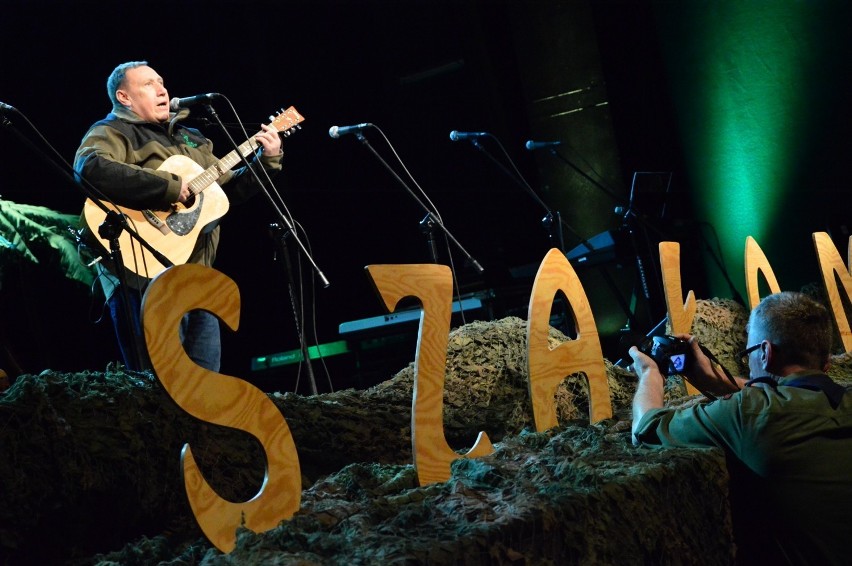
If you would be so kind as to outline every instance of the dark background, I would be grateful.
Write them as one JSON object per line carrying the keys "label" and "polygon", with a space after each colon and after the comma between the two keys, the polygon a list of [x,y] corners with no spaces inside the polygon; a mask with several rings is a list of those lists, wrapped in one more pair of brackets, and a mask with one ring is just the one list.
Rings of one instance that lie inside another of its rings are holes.
{"label": "dark background", "polygon": [[[671,238],[699,250],[698,234],[678,220],[690,217],[688,193],[652,11],[648,2],[501,1],[413,2],[364,1],[252,2],[4,2],[0,43],[0,100],[17,108],[45,138],[45,144],[19,115],[10,116],[14,128],[42,149],[48,144],[70,162],[87,127],[110,111],[104,82],[116,63],[144,59],[164,77],[171,97],[218,91],[228,98],[214,104],[221,118],[230,125],[237,121],[229,102],[252,131],[277,110],[293,105],[306,117],[302,129],[284,141],[285,171],[274,180],[330,286],[322,289],[304,258],[292,271],[285,269],[268,234],[269,223],[277,220],[263,197],[231,210],[225,218],[217,267],[237,282],[242,293],[241,329],[225,336],[223,372],[248,378],[270,388],[303,389],[307,381],[294,365],[260,373],[250,370],[253,358],[300,347],[288,291],[288,272],[304,283],[305,328],[309,344],[337,342],[339,324],[385,313],[363,269],[368,264],[430,262],[429,248],[419,226],[425,212],[355,135],[330,139],[328,127],[368,122],[377,126],[365,132],[370,144],[401,175],[405,175],[383,135],[436,206],[452,235],[486,269],[481,275],[469,267],[455,246],[438,245],[439,260],[445,264],[451,251],[461,293],[488,293],[490,310],[471,313],[467,319],[525,315],[534,269],[550,247],[541,204],[501,168],[515,166],[548,207],[562,214],[566,250],[622,224],[613,207],[625,203],[633,171],[672,171],[674,182],[669,221],[651,226],[650,239]],[[46,262],[6,269],[3,291],[7,367],[24,371],[101,369],[117,356],[109,320],[99,321],[98,295],[64,278]],[[85,198],[80,191],[8,128],[0,133],[0,197],[77,215]],[[391,374],[414,356],[411,332],[373,343],[373,350],[326,359],[328,369],[315,365],[319,389],[363,385]],[[616,338],[629,319],[620,301],[630,302],[636,279],[632,255],[599,268],[580,271],[610,357],[617,357]],[[637,297],[633,331],[646,333],[665,312]],[[698,261],[684,264],[684,287],[704,296],[702,269]],[[565,140],[560,159],[546,151],[527,152],[522,144],[527,140]],[[450,142],[450,130],[489,132],[481,152],[468,142]],[[201,126],[223,155],[231,148],[215,125]],[[525,268],[526,276],[514,276],[514,268]]]}

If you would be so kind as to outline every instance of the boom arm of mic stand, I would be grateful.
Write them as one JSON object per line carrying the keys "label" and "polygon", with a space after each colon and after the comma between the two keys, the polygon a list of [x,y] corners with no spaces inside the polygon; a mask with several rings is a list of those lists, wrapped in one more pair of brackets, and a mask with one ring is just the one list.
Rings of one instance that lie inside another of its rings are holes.
{"label": "boom arm of mic stand", "polygon": [[545,210],[547,214],[552,216],[552,213],[547,205],[531,187],[527,183],[520,179],[515,175],[510,172],[506,166],[491,155],[477,139],[471,140],[472,145],[484,154],[499,168],[517,184],[527,191],[538,204]]}
{"label": "boom arm of mic stand", "polygon": [[[62,167],[53,159],[49,158],[45,152],[38,148],[13,125],[11,121],[4,117],[2,124],[7,127],[35,153],[40,155],[82,192],[85,196],[104,212],[105,218],[104,224],[112,224],[117,231],[114,237],[117,238],[121,230],[125,231],[144,248],[148,251],[166,268],[175,265],[160,252],[154,248],[128,224],[125,217],[103,203],[102,200],[106,200],[102,192],[95,187],[82,175],[75,176],[67,167]],[[114,236],[101,236],[110,239]],[[80,180],[79,184],[76,179]],[[119,276],[123,276],[122,272]]]}
{"label": "boom arm of mic stand", "polygon": [[622,201],[613,192],[591,177],[572,162],[563,156],[554,148],[550,148],[550,153],[568,165],[587,180],[617,202]]}
{"label": "boom arm of mic stand", "polygon": [[290,233],[322,282],[323,287],[327,288],[330,283],[324,274],[320,269],[302,242],[289,219],[278,206],[272,197],[268,189],[257,174],[257,173],[239,149],[239,146],[232,137],[216,111],[211,104],[205,104],[204,107],[215,119],[221,130],[228,139],[248,171],[254,178],[264,195],[272,206],[273,209],[282,223]]}
{"label": "boom arm of mic stand", "polygon": [[456,239],[436,216],[433,212],[429,211],[428,210],[426,218],[422,222],[426,223],[430,226],[438,226],[444,233],[456,246],[465,256],[471,263],[478,273],[482,273],[484,269],[475,258],[472,257],[461,245]]}
{"label": "boom arm of mic stand", "polygon": [[569,230],[588,250],[593,251],[595,250],[594,246],[586,239],[578,234],[569,224],[563,221],[559,212],[554,213],[532,188],[525,182],[512,173],[480,144],[477,140],[473,140],[472,144],[485,155],[512,180],[531,195],[536,202],[545,210],[545,216],[543,220],[543,224],[554,241],[559,250],[565,252],[562,230],[563,226]]}
{"label": "boom arm of mic stand", "polygon": [[[4,116],[1,124],[8,128],[31,149],[47,161],[105,213],[105,220],[98,228],[98,235],[110,241],[109,254],[115,269],[115,276],[119,281],[118,291],[122,298],[122,307],[127,327],[129,354],[135,361],[139,370],[147,365],[142,350],[144,339],[139,333],[140,329],[133,326],[126,280],[126,273],[119,245],[119,238],[122,229],[154,256],[164,267],[171,267],[175,264],[152,246],[133,229],[129,225],[124,215],[104,204],[101,199],[105,196],[82,175],[75,176],[81,181],[77,183],[72,169],[63,160],[64,168],[26,137]],[[31,125],[34,131],[41,136],[37,129]],[[27,121],[26,116],[20,115]],[[45,141],[46,145],[51,145]]]}
{"label": "boom arm of mic stand", "polygon": [[427,215],[421,222],[425,227],[423,231],[430,230],[435,226],[439,227],[444,233],[456,246],[465,256],[479,273],[482,273],[484,270],[477,260],[471,256],[442,223],[429,207],[426,206],[422,201],[403,180],[377,152],[362,133],[358,132],[356,136],[403,187],[425,211]]}

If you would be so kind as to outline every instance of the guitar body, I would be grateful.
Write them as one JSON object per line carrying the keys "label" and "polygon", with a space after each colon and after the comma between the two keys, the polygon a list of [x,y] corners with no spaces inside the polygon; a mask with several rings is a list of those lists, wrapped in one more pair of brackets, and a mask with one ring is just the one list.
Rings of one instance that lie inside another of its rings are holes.
{"label": "guitar body", "polygon": [[[229,208],[229,201],[221,186],[213,182],[194,198],[193,205],[186,207],[177,202],[170,211],[139,210],[117,206],[105,201],[100,201],[111,209],[115,209],[124,215],[130,225],[146,241],[175,265],[186,263],[204,227],[225,215]],[[152,278],[167,268],[131,237],[126,231],[122,231],[118,241],[123,261],[127,269],[143,277]],[[187,156],[175,155],[168,158],[158,169],[179,175],[184,179],[190,180],[205,172],[203,168]],[[92,232],[97,235],[99,226],[105,221],[106,215],[95,203],[87,198],[83,212],[86,223]],[[97,237],[106,250],[110,249],[109,239]]]}

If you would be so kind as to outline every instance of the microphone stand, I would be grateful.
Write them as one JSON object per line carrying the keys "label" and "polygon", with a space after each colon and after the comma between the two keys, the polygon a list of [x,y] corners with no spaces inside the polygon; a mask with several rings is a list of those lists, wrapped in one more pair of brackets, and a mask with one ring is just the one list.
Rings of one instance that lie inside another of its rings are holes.
{"label": "microphone stand", "polygon": [[279,219],[292,234],[298,244],[301,251],[311,264],[315,272],[320,279],[324,287],[328,287],[330,283],[318,266],[304,245],[298,237],[291,222],[279,207],[265,185],[261,180],[252,166],[239,149],[239,145],[234,141],[218,114],[211,104],[208,103],[203,106],[215,119],[221,130],[229,140],[248,171],[253,175],[259,186],[262,192],[272,206]]}
{"label": "microphone stand", "polygon": [[[509,177],[517,184],[523,188],[545,209],[546,213],[543,223],[547,228],[549,219],[553,218],[551,211],[539,196],[532,190],[531,186],[522,179],[512,173],[498,160],[492,155],[475,139],[472,141],[473,145],[483,153]],[[599,272],[604,279],[605,282],[610,288],[617,301],[630,322],[635,323],[635,317],[630,307],[619,291],[617,286],[608,272],[604,268],[599,268]],[[559,213],[557,211],[556,216],[559,221],[559,230],[558,235],[560,242],[562,237],[561,226],[567,227],[571,232],[589,252],[594,252],[596,249],[593,244],[583,237],[578,234],[570,225],[561,220]],[[551,232],[551,246],[555,243]],[[560,251],[565,252],[564,247],[559,247]]]}
{"label": "microphone stand", "polygon": [[436,241],[434,235],[434,230],[437,220],[430,211],[420,222],[421,231],[426,237],[430,256],[433,263],[437,264],[439,260],[438,255]]}
{"label": "microphone stand", "polygon": [[541,221],[543,226],[547,232],[551,247],[555,247],[564,253],[564,241],[562,227],[567,227],[577,239],[579,239],[590,251],[595,249],[592,244],[582,237],[568,224],[561,219],[561,215],[557,210],[555,214],[531,187],[530,185],[511,172],[507,167],[488,152],[478,140],[472,138],[471,143],[486,156],[511,179],[528,193],[545,211],[545,215]]}
{"label": "microphone stand", "polygon": [[[302,318],[300,307],[300,303],[296,291],[296,286],[289,251],[286,242],[287,237],[293,232],[289,229],[283,229],[276,223],[270,223],[269,228],[270,236],[277,245],[280,255],[283,259],[285,264],[285,269],[288,275],[288,290],[293,310],[297,333],[300,343],[300,349],[307,371],[312,394],[317,395],[318,391],[312,365],[310,358],[306,339],[304,329],[300,322]],[[298,389],[298,381],[295,388]]]}
{"label": "microphone stand", "polygon": [[289,253],[285,241],[290,234],[297,243],[301,251],[311,264],[315,272],[323,283],[323,287],[327,288],[330,284],[299,238],[290,220],[282,211],[252,166],[241,152],[214,108],[209,103],[204,105],[208,113],[214,118],[237,152],[248,171],[253,175],[261,190],[274,210],[281,224],[270,224],[270,235],[274,236],[279,233],[275,240],[283,256],[288,274],[288,288],[294,313],[296,328],[300,343],[300,347],[307,369],[312,393],[316,395],[318,391],[307,347],[306,338],[298,315],[302,311],[300,302],[295,291],[295,285]]}
{"label": "microphone stand", "polygon": [[[595,249],[592,244],[582,237],[569,225],[562,220],[560,211],[553,212],[532,188],[529,184],[524,181],[519,175],[512,174],[508,168],[487,151],[477,139],[471,139],[472,144],[485,155],[515,183],[528,192],[532,197],[545,211],[545,215],[542,220],[542,224],[548,234],[550,246],[559,249],[564,255],[565,251],[562,225],[566,226],[590,251]],[[565,330],[569,330],[570,311],[567,303],[562,302],[564,325]]]}
{"label": "microphone stand", "polygon": [[[130,307],[130,296],[127,288],[125,266],[120,249],[119,238],[122,230],[127,230],[126,220],[114,210],[108,210],[106,220],[98,227],[98,233],[101,238],[108,239],[110,244],[109,256],[113,264],[119,282],[118,291],[121,297],[123,315],[126,321],[125,326],[129,332],[129,338],[128,342],[131,350],[131,354],[136,361],[137,368],[141,370],[150,366],[144,346],[144,334],[141,323],[141,312],[135,316]],[[175,265],[169,261],[164,263],[158,258],[161,264],[168,268]],[[146,248],[149,252],[153,250],[145,242]],[[133,323],[138,317],[139,325]],[[106,206],[101,206],[102,210],[106,210]],[[98,202],[95,198],[91,200]],[[139,238],[140,242],[144,241]]]}
{"label": "microphone stand", "polygon": [[[630,219],[638,219],[638,217],[629,207],[624,214],[622,227],[626,230],[630,240],[630,244],[635,254],[635,262],[639,278],[639,282],[642,290],[643,295],[651,310],[652,298],[645,267],[645,264],[639,252],[639,248],[636,239],[636,231]],[[653,315],[650,311],[648,316],[653,317]],[[652,318],[649,322],[653,322]]]}
{"label": "microphone stand", "polygon": [[420,222],[421,230],[426,235],[433,263],[438,263],[434,237],[434,227],[440,228],[443,232],[455,245],[463,254],[471,265],[480,273],[484,271],[483,267],[461,245],[436,215],[418,197],[405,182],[381,156],[372,146],[361,132],[357,132],[356,137],[379,161],[426,212],[424,219]]}
{"label": "microphone stand", "polygon": [[[139,370],[145,369],[150,365],[142,347],[144,340],[140,323],[138,328],[133,322],[136,318],[130,309],[129,294],[126,283],[126,272],[120,248],[119,238],[123,230],[148,251],[165,267],[171,267],[175,264],[154,248],[128,224],[125,216],[106,206],[101,200],[104,196],[102,192],[91,184],[86,178],[73,172],[73,168],[69,171],[68,167],[62,167],[15,128],[6,115],[2,113],[2,125],[8,128],[29,147],[63,175],[70,180],[71,184],[79,188],[85,196],[104,212],[105,219],[98,229],[99,236],[109,241],[109,257],[115,269],[115,275],[119,282],[118,290],[121,295],[125,329],[129,338],[128,342],[131,357],[136,363]],[[8,107],[21,116],[38,132],[28,119],[15,108]],[[75,178],[79,178],[81,182],[75,182]]]}
{"label": "microphone stand", "polygon": [[[623,204],[616,207],[616,213],[625,211],[622,218],[622,229],[626,229],[629,236],[635,259],[643,295],[651,308],[651,296],[644,264],[636,242],[635,231],[633,224],[629,222],[627,218],[633,218],[644,226],[648,227],[646,220],[636,214],[628,207],[624,207]],[[555,147],[551,147],[548,152],[569,166],[589,182],[611,198],[617,203],[623,202],[617,195],[598,181],[590,176],[571,161],[558,152]],[[605,276],[622,308],[628,317],[628,325],[633,326],[637,325],[635,314],[618,291],[607,273],[601,268],[601,273]]]}

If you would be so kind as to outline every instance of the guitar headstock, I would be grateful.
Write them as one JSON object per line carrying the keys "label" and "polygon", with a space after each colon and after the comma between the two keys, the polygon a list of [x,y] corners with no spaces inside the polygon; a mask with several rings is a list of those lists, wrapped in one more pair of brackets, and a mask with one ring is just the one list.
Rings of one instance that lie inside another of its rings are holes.
{"label": "guitar headstock", "polygon": [[302,126],[298,125],[306,119],[292,106],[291,106],[285,110],[281,110],[274,116],[270,116],[270,125],[274,127],[281,134],[288,137],[293,131],[294,129],[298,129]]}

